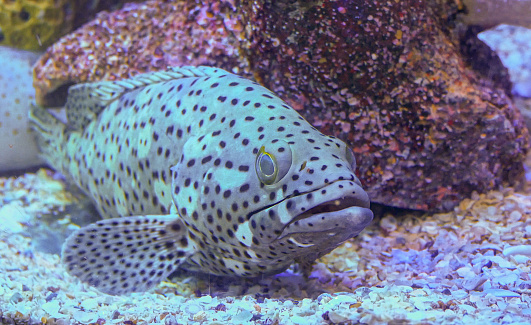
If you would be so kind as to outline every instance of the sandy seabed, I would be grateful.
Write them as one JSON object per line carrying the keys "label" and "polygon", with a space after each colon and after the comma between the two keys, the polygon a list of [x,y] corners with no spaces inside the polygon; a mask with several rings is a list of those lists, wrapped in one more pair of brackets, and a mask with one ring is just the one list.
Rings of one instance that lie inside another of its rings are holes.
{"label": "sandy seabed", "polygon": [[531,324],[531,241],[531,191],[518,192],[510,188],[466,199],[451,213],[423,214],[415,212],[384,212],[359,236],[352,239],[315,263],[309,280],[299,274],[296,267],[276,276],[259,279],[231,279],[182,273],[148,292],[116,297],[103,294],[68,275],[60,263],[58,252],[66,235],[78,227],[80,213],[84,206],[78,196],[72,194],[59,175],[43,168],[36,173],[0,179],[0,324],[265,324],[478,324]]}

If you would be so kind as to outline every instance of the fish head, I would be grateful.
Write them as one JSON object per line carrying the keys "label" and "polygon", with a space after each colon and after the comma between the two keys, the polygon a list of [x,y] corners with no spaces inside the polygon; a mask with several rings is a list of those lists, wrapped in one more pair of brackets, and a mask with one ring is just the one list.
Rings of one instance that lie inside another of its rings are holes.
{"label": "fish head", "polygon": [[272,199],[260,209],[255,210],[248,218],[252,235],[257,238],[260,244],[252,248],[262,256],[275,257],[274,262],[281,264],[284,256],[299,262],[312,261],[334,249],[346,240],[359,234],[373,219],[369,198],[355,174],[356,162],[352,150],[342,141],[334,137],[326,136],[312,128],[313,137],[307,137],[301,141],[287,141],[276,139],[262,147],[256,158],[255,171],[261,184],[261,190],[267,192],[262,196]]}
{"label": "fish head", "polygon": [[[294,141],[291,137],[267,137],[255,145],[239,145],[245,139],[232,142],[218,139],[215,133],[192,138],[185,144],[181,161],[172,169],[173,179],[173,200],[181,216],[204,252],[208,259],[200,259],[196,262],[200,268],[218,274],[234,274],[242,276],[250,276],[280,272],[295,261],[311,261],[327,253],[345,241],[361,232],[373,218],[369,198],[355,174],[356,162],[352,151],[343,141],[322,134],[308,124],[309,133]],[[237,132],[226,130],[223,138],[232,140]],[[224,143],[221,149],[218,143]]]}

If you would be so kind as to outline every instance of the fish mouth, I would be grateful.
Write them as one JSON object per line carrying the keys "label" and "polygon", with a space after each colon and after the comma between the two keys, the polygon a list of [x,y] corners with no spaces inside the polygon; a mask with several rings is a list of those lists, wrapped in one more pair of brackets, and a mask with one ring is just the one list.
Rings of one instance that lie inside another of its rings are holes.
{"label": "fish mouth", "polygon": [[308,218],[314,215],[325,213],[330,213],[343,210],[348,208],[355,207],[369,208],[371,204],[368,204],[364,201],[351,197],[345,197],[325,202],[318,205],[296,216],[293,220],[289,222],[286,226],[287,227],[295,223],[300,220]]}
{"label": "fish mouth", "polygon": [[[300,211],[286,223],[277,239],[281,239],[289,235],[305,233],[321,233],[325,232],[333,236],[339,234],[343,237],[353,237],[363,230],[373,220],[373,213],[370,209],[370,201],[368,195],[357,182],[345,180],[338,180],[318,189],[291,197],[288,201],[283,201],[279,210],[285,210],[286,215],[294,216],[287,208],[288,202],[290,201],[294,204],[310,205],[310,207]],[[312,193],[312,201],[308,202],[308,193]]]}

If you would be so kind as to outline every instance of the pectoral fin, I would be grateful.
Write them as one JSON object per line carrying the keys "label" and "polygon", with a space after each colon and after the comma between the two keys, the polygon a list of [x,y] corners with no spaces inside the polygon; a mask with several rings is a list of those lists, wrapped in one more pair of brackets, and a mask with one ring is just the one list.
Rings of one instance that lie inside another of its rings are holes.
{"label": "pectoral fin", "polygon": [[145,216],[127,217],[103,220],[80,229],[73,233],[64,243],[62,251],[62,261],[65,265],[68,272],[100,290],[105,293],[117,295],[133,292],[145,291],[161,282],[191,255],[195,252],[196,248],[193,241],[188,239],[188,230],[178,215],[151,215]]}

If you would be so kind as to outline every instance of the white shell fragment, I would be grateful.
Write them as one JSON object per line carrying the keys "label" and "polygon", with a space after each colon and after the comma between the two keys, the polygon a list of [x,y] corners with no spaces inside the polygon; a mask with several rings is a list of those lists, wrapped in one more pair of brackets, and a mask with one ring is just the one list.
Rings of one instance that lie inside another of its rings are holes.
{"label": "white shell fragment", "polygon": [[501,289],[488,289],[485,291],[487,294],[491,294],[496,297],[520,297],[520,295],[512,291]]}
{"label": "white shell fragment", "polygon": [[531,245],[516,245],[518,246],[514,246],[508,247],[503,250],[503,254],[506,256],[519,255],[523,255],[531,257]]}

